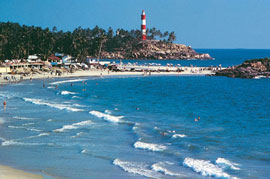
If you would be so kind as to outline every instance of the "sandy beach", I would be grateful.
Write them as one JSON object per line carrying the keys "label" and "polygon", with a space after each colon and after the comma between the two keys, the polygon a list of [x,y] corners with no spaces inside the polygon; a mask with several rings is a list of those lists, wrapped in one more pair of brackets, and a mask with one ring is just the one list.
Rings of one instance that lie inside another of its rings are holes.
{"label": "sandy beach", "polygon": [[24,171],[15,169],[7,166],[0,165],[0,178],[11,179],[40,179],[44,178],[40,175],[32,174],[33,173],[28,173]]}
{"label": "sandy beach", "polygon": [[[80,77],[86,77],[101,76],[99,77],[106,76],[121,76],[138,75],[142,75],[146,76],[153,75],[180,75],[178,76],[185,75],[210,75],[214,73],[212,72],[214,71],[205,69],[200,71],[201,67],[183,67],[184,71],[180,72],[174,72],[170,71],[171,72],[150,72],[152,73],[146,72],[133,72],[129,71],[125,72],[114,72],[106,70],[79,70],[73,73],[69,73],[65,72],[61,74],[61,76],[49,73],[50,72],[43,72],[39,74],[32,74],[27,76],[23,76],[23,80],[38,79],[55,78],[59,78]],[[21,75],[12,75],[8,74],[6,75],[2,75],[0,78],[0,84],[9,84],[7,83],[17,82],[21,81]],[[15,77],[16,80],[8,81],[3,78],[7,77],[11,77],[11,76]],[[170,69],[171,70],[175,67],[170,67],[169,71]]]}

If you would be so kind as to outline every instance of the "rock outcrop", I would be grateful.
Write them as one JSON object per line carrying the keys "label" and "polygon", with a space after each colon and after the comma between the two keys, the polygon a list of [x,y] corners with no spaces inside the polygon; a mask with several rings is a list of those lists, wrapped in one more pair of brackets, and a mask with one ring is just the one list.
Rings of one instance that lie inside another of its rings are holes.
{"label": "rock outcrop", "polygon": [[246,60],[243,64],[236,66],[231,67],[226,69],[220,70],[215,73],[215,76],[224,76],[236,78],[252,78],[265,77],[269,78],[270,76],[270,60],[269,58],[266,58],[262,59]]}
{"label": "rock outcrop", "polygon": [[102,52],[101,54],[101,58],[108,59],[212,59],[210,55],[208,54],[200,54],[198,53],[193,49],[189,46],[184,45],[180,44],[174,44],[161,41],[152,40],[148,40],[148,41],[141,42],[132,46],[131,48],[125,49],[119,49],[112,52]]}

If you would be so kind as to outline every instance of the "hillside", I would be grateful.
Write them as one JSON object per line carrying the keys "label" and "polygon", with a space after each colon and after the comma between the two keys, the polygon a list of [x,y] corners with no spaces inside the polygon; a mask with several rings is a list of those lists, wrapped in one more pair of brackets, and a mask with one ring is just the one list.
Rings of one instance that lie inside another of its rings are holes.
{"label": "hillside", "polygon": [[175,44],[161,41],[153,40],[146,40],[148,41],[141,42],[134,44],[133,44],[131,48],[116,50],[112,52],[109,52],[103,51],[101,55],[101,58],[110,59],[212,59],[210,55],[208,54],[200,54],[190,47],[182,44]]}
{"label": "hillside", "polygon": [[266,58],[262,59],[246,60],[243,64],[218,71],[217,71],[215,75],[218,76],[224,76],[236,78],[249,78],[266,77],[270,77],[270,60],[269,58]]}

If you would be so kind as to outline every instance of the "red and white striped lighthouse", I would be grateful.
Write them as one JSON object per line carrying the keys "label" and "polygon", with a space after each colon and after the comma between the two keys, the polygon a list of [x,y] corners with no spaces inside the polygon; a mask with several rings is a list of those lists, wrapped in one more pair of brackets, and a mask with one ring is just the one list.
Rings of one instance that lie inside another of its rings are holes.
{"label": "red and white striped lighthouse", "polygon": [[146,40],[146,15],[144,9],[142,12],[141,19],[142,23],[141,26],[142,36],[142,40]]}

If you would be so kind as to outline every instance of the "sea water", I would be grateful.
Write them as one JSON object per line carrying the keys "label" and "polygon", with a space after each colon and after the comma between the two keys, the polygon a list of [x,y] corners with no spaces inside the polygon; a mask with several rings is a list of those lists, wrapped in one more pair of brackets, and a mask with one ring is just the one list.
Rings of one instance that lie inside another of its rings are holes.
{"label": "sea water", "polygon": [[[48,178],[142,178],[146,177],[155,178],[269,178],[270,171],[270,79],[237,79],[224,77],[202,76],[176,76],[128,76],[51,79],[27,81],[17,84],[6,85],[0,88],[0,101],[7,101],[7,108],[0,107],[0,158],[1,164],[41,174]],[[200,116],[199,122],[194,120]]]}

